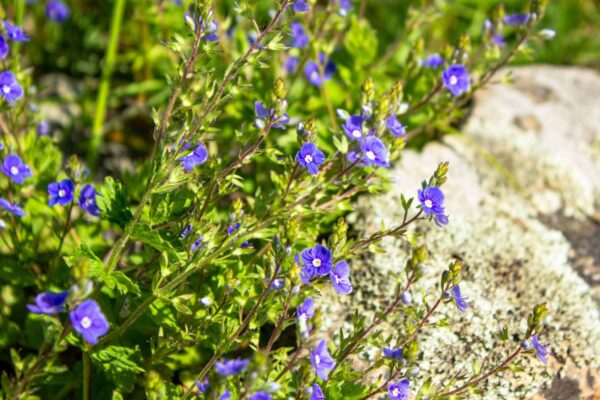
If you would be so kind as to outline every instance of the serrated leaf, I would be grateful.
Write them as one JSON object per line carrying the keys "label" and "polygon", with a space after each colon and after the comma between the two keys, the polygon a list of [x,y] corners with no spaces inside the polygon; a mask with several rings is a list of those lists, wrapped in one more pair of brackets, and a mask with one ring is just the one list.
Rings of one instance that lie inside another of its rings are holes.
{"label": "serrated leaf", "polygon": [[132,349],[127,347],[115,346],[110,346],[93,352],[90,355],[93,365],[104,373],[108,379],[114,383],[118,389],[126,392],[130,392],[134,389],[135,377],[136,375],[145,371],[139,364],[141,358],[138,349]]}
{"label": "serrated leaf", "polygon": [[100,218],[116,224],[124,229],[132,218],[132,214],[129,208],[127,193],[120,182],[115,181],[112,177],[109,176],[105,178],[105,183],[100,189],[97,198],[97,204],[100,210]]}

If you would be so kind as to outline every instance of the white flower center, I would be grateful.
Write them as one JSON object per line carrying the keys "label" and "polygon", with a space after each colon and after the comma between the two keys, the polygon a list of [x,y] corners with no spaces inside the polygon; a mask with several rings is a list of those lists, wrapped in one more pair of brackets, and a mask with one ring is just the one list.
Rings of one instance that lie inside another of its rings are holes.
{"label": "white flower center", "polygon": [[426,207],[431,208],[433,204],[431,200],[427,199],[424,203]]}
{"label": "white flower center", "polygon": [[93,201],[90,197],[90,199],[86,199],[85,203],[87,206],[91,206],[93,205]]}
{"label": "white flower center", "polygon": [[64,197],[66,193],[65,190],[61,189],[60,189],[58,193],[59,197]]}
{"label": "white flower center", "polygon": [[11,88],[7,85],[3,85],[2,89],[3,93],[8,94],[11,92]]}
{"label": "white flower center", "polygon": [[319,355],[315,355],[315,364],[319,365],[321,360]]}
{"label": "white flower center", "polygon": [[450,84],[452,85],[456,85],[458,81],[458,78],[455,76],[451,76],[450,79]]}
{"label": "white flower center", "polygon": [[321,260],[319,259],[314,259],[313,262],[313,266],[318,267],[322,266],[321,265]]}
{"label": "white flower center", "polygon": [[339,275],[333,274],[334,278],[335,278],[335,282],[338,283],[340,282],[340,280],[338,276]]}
{"label": "white flower center", "polygon": [[360,138],[362,135],[362,134],[359,130],[356,130],[352,131],[352,136],[356,138]]}
{"label": "white flower center", "polygon": [[12,166],[10,169],[11,174],[13,175],[17,175],[19,171],[17,167],[16,166]]}
{"label": "white flower center", "polygon": [[393,396],[395,397],[399,395],[399,390],[398,388],[394,388],[392,392]]}
{"label": "white flower center", "polygon": [[312,163],[313,161],[313,159],[311,155],[306,155],[304,159],[305,162],[308,163]]}
{"label": "white flower center", "polygon": [[87,317],[83,317],[81,321],[81,325],[84,329],[88,329],[92,324],[92,320],[89,317],[85,316]]}
{"label": "white flower center", "polygon": [[318,81],[320,77],[319,73],[317,71],[313,71],[315,72],[312,72],[310,76],[312,81]]}
{"label": "white flower center", "polygon": [[367,150],[366,155],[369,160],[375,160],[376,156],[375,155],[372,151],[368,151]]}

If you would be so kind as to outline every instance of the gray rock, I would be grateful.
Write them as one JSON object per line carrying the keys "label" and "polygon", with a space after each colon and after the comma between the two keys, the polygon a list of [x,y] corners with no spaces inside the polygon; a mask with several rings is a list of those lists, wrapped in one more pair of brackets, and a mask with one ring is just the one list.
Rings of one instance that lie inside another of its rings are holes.
{"label": "gray rock", "polygon": [[[464,281],[460,286],[472,306],[462,316],[450,305],[443,307],[433,321],[448,317],[452,324],[450,329],[426,328],[420,338],[422,353],[421,369],[442,383],[459,371],[468,371],[473,361],[483,358],[498,360],[505,352],[499,345],[497,332],[506,325],[512,334],[524,332],[526,315],[536,303],[547,301],[550,311],[541,341],[551,343],[551,364],[546,368],[533,356],[527,356],[521,373],[505,372],[485,383],[487,399],[528,397],[540,392],[545,398],[577,398],[584,391],[579,386],[596,387],[589,379],[600,366],[600,311],[598,306],[600,229],[594,220],[600,191],[600,132],[600,76],[590,71],[542,66],[515,69],[513,75],[515,84],[508,86],[495,85],[476,97],[474,110],[464,129],[465,135],[447,137],[444,142],[428,144],[421,153],[408,151],[392,171],[395,183],[390,191],[377,198],[367,197],[359,199],[354,222],[369,232],[377,231],[381,225],[394,226],[402,221],[402,209],[389,204],[400,204],[400,195],[415,196],[422,180],[429,177],[439,162],[450,161],[448,181],[443,188],[451,224],[442,229],[432,224],[420,223],[418,232],[430,250],[429,273],[411,293],[418,303],[425,291],[435,290],[441,272],[455,256],[464,261]],[[408,253],[406,241],[387,238],[382,244],[383,252],[353,265],[354,293],[335,308],[336,315],[355,308],[371,315],[392,297],[394,281],[402,270]],[[341,320],[328,320],[328,328],[347,327]],[[372,358],[377,354],[376,349],[369,349],[361,357]],[[387,334],[396,332],[397,326],[382,326]],[[518,345],[516,334],[511,346]]]}

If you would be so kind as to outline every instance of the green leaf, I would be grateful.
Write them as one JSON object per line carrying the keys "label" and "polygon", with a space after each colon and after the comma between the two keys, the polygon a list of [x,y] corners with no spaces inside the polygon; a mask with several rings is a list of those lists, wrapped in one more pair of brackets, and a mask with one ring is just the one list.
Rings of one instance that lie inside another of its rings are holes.
{"label": "green leaf", "polygon": [[100,209],[100,218],[116,224],[124,229],[132,218],[132,214],[128,204],[128,198],[126,190],[123,188],[121,183],[116,181],[111,176],[105,178],[105,182],[104,186],[100,188],[99,196],[97,196],[97,204]]}
{"label": "green leaf", "polygon": [[118,389],[126,392],[130,392],[134,389],[135,376],[145,370],[138,364],[141,359],[138,348],[134,349],[118,346],[110,346],[91,353],[90,356],[96,368],[102,371],[107,377],[111,381],[116,385]]}
{"label": "green leaf", "polygon": [[377,53],[378,45],[377,32],[371,27],[366,19],[359,19],[355,16],[352,20],[350,29],[346,35],[344,41],[344,45],[347,51],[354,56],[355,64],[359,67],[369,65],[374,59]]}

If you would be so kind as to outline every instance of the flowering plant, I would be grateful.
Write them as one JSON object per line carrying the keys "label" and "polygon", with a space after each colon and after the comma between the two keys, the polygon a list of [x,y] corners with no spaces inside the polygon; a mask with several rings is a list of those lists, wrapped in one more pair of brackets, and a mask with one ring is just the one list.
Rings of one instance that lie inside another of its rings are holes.
{"label": "flowering plant", "polygon": [[[419,336],[429,329],[437,309],[454,305],[461,314],[469,312],[468,293],[461,293],[462,263],[451,259],[437,286],[422,295],[416,288],[424,274],[428,249],[408,231],[417,224],[435,223],[442,229],[452,221],[442,190],[449,164],[432,165],[432,175],[402,199],[403,222],[366,236],[360,226],[349,227],[344,219],[357,195],[375,194],[391,183],[388,168],[402,156],[402,148],[427,139],[461,119],[470,94],[486,84],[525,47],[544,11],[544,2],[533,0],[526,13],[505,15],[501,5],[493,10],[478,36],[462,36],[457,43],[425,51],[426,35],[421,17],[437,11],[435,2],[421,1],[406,12],[407,24],[402,34],[382,56],[377,55],[377,33],[353,1],[271,1],[268,20],[252,2],[240,1],[220,15],[207,0],[168,6],[182,17],[177,33],[166,45],[181,61],[169,81],[169,96],[153,114],[154,142],[151,154],[134,173],[100,179],[97,164],[73,156],[65,163],[50,126],[33,104],[41,100],[34,88],[34,76],[20,57],[35,34],[22,27],[23,16],[5,21],[0,33],[0,56],[4,61],[0,78],[2,147],[0,284],[9,288],[0,315],[0,350],[9,354],[9,366],[2,373],[2,394],[7,398],[118,398],[187,399],[197,396],[224,399],[367,399],[382,395],[395,399],[421,398],[434,399],[462,398],[478,391],[481,383],[537,354],[543,363],[549,353],[540,336],[547,311],[544,303],[534,307],[514,344],[505,333],[506,354],[443,385],[432,384],[430,371],[420,371]],[[413,249],[404,268],[398,267],[397,295],[371,320],[355,316],[352,329],[333,336],[320,329],[322,293],[331,289],[339,296],[352,296],[354,262],[378,250],[378,243],[391,236],[405,239]],[[64,1],[50,0],[43,6],[50,24],[66,23],[74,14]],[[397,336],[382,339],[377,329],[386,320],[399,325]],[[380,349],[367,366],[356,367],[364,348]],[[97,155],[98,136],[92,137],[90,153]]]}

